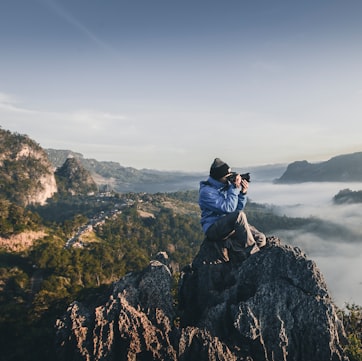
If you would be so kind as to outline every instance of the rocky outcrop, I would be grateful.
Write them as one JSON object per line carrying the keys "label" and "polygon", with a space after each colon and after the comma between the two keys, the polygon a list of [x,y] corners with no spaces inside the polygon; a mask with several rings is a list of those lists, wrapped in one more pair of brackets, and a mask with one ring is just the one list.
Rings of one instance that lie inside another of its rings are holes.
{"label": "rocky outcrop", "polygon": [[177,353],[174,347],[176,330],[172,323],[175,317],[172,301],[171,288],[172,275],[167,265],[167,256],[160,256],[160,260],[153,260],[148,267],[141,274],[129,274],[116,283],[107,301],[103,305],[90,309],[77,302],[72,303],[63,319],[57,321],[57,342],[60,360],[111,360],[115,359],[124,360],[177,360]]}
{"label": "rocky outcrop", "polygon": [[98,188],[89,171],[83,167],[78,159],[71,157],[69,157],[62,166],[56,170],[55,174],[57,181],[59,189],[59,194],[81,195],[85,195],[95,193],[98,189]]}
{"label": "rocky outcrop", "polygon": [[26,136],[0,129],[0,196],[22,206],[26,206],[30,204],[45,204],[47,199],[53,196],[57,191],[57,187],[52,166],[49,161],[46,153],[38,144]]}
{"label": "rocky outcrop", "polygon": [[179,305],[175,308],[172,293],[172,277],[166,254],[161,254],[140,274],[129,274],[113,285],[111,292],[106,301],[96,306],[86,305],[75,302],[71,304],[63,318],[57,321],[57,344],[59,360],[192,360],[305,361],[333,361],[348,360],[343,355],[344,331],[322,276],[315,263],[300,250],[280,243],[279,239],[269,238],[267,246],[261,251],[241,262],[232,254],[229,263],[222,263],[218,259],[216,250],[211,243],[203,243],[193,263],[183,270],[179,284]]}
{"label": "rocky outcrop", "polygon": [[240,264],[230,263],[213,264],[212,254],[209,250],[210,245],[205,246],[196,258],[192,267],[185,272],[181,290],[182,308],[184,309],[183,320],[185,325],[195,325],[199,328],[205,328],[225,342],[239,360],[249,356],[254,360],[303,360],[307,361],[320,360],[343,360],[341,345],[344,337],[343,328],[336,315],[336,310],[328,293],[327,287],[320,272],[313,261],[309,260],[299,249],[281,245],[278,239],[269,239],[267,248],[249,258]]}

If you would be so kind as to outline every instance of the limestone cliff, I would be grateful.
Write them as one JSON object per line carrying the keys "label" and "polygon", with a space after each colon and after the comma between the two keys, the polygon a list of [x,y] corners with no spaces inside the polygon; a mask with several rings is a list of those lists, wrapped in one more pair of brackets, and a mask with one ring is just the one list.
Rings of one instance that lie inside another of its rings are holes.
{"label": "limestone cliff", "polygon": [[54,195],[57,191],[57,187],[52,166],[48,159],[46,152],[36,143],[25,135],[21,135],[0,129],[0,196],[23,206],[36,203],[41,204],[45,204],[46,200]]}
{"label": "limestone cliff", "polygon": [[307,258],[299,249],[284,245],[277,239],[269,238],[265,248],[242,262],[232,258],[227,264],[218,261],[216,252],[211,243],[203,243],[193,263],[182,271],[179,287],[179,306],[174,308],[172,293],[172,276],[166,254],[159,254],[143,272],[127,275],[114,284],[105,301],[90,305],[73,302],[65,314],[56,324],[56,342],[59,360],[192,360],[222,360],[275,361],[335,361],[348,360],[343,354],[344,331],[322,276],[315,263]]}

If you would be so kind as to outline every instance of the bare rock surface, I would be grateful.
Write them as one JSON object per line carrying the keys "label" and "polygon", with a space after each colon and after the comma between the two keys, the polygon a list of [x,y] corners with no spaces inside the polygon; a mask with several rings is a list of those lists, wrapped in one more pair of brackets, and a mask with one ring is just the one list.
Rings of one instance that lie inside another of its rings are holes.
{"label": "bare rock surface", "polygon": [[313,261],[297,248],[280,244],[279,239],[269,238],[266,247],[242,262],[235,256],[227,263],[220,262],[213,244],[204,242],[192,264],[184,268],[180,277],[178,307],[173,306],[175,301],[172,295],[172,276],[168,263],[167,253],[160,253],[143,272],[127,275],[114,284],[108,299],[102,304],[94,307],[73,302],[65,314],[56,324],[56,343],[59,360],[170,360],[194,361],[207,360],[290,361],[331,361],[348,360],[343,354],[342,346],[345,339],[344,331],[322,275]]}

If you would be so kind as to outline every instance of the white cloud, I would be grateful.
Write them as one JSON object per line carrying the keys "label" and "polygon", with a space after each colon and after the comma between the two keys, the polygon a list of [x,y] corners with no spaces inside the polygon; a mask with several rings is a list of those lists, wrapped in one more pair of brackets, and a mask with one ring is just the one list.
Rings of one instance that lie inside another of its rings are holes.
{"label": "white cloud", "polygon": [[0,92],[0,111],[15,113],[32,114],[36,113],[32,110],[24,108],[19,105],[17,100],[14,96],[7,93]]}
{"label": "white cloud", "polygon": [[126,116],[118,114],[114,114],[107,112],[103,112],[88,110],[79,110],[65,115],[71,122],[77,126],[81,126],[83,131],[91,130],[92,131],[103,131],[112,129],[113,126],[121,124],[121,126],[125,128],[130,125],[128,120]]}
{"label": "white cloud", "polygon": [[[359,223],[362,217],[361,204],[355,204],[339,206],[332,204],[332,197],[342,189],[362,190],[362,183],[306,183],[289,185],[252,182],[249,191],[249,198],[258,203],[274,204],[280,207],[280,214],[290,217],[299,217],[306,218],[312,216],[343,227],[339,235],[335,229],[327,234],[316,234],[307,229],[299,229],[290,231],[282,230],[275,230],[274,235],[282,239],[283,243],[291,244],[302,249],[310,259],[314,260],[324,276],[332,296],[341,308],[345,302],[354,302],[362,305],[362,268],[361,264],[362,250],[362,231]],[[328,225],[324,231],[328,233]]]}

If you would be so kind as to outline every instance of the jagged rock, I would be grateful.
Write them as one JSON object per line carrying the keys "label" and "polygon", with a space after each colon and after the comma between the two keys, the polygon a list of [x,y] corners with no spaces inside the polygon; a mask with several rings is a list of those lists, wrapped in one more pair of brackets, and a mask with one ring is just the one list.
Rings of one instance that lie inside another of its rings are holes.
{"label": "jagged rock", "polygon": [[214,264],[210,244],[205,243],[193,265],[185,270],[181,287],[181,298],[184,311],[182,326],[191,325],[201,328],[206,328],[211,334],[216,335],[239,357],[251,356],[255,360],[303,360],[307,361],[342,360],[344,355],[340,344],[344,339],[343,327],[336,315],[336,309],[330,297],[323,277],[313,261],[309,260],[300,250],[286,245],[282,246],[277,239],[269,239],[267,247],[238,265],[233,262]]}
{"label": "jagged rock", "polygon": [[56,170],[55,174],[58,184],[59,192],[65,194],[78,195],[82,195],[91,194],[97,191],[97,186],[90,173],[90,172],[83,167],[78,159],[71,157],[69,157],[64,163],[61,167]]}
{"label": "jagged rock", "polygon": [[[76,302],[72,303],[68,309],[66,315],[56,323],[58,356],[60,360],[158,360],[177,360],[177,355],[172,343],[176,331],[172,324],[175,315],[172,303],[171,286],[172,276],[168,266],[154,259],[144,271],[139,274],[129,274],[113,285],[112,293],[106,303],[92,310]],[[166,259],[160,255],[158,259]]]}
{"label": "jagged rock", "polygon": [[218,339],[218,337],[212,336],[209,331],[195,327],[183,327],[179,343],[179,361],[186,361],[216,360],[225,361],[236,361],[237,359],[227,346]]}
{"label": "jagged rock", "polygon": [[58,354],[61,361],[82,360],[195,360],[301,361],[345,361],[342,347],[345,336],[342,324],[337,316],[335,307],[330,297],[323,277],[313,261],[309,260],[300,249],[280,244],[279,239],[269,238],[267,246],[261,251],[240,262],[235,255],[231,255],[231,261],[227,263],[218,262],[217,252],[212,243],[203,243],[193,263],[182,271],[179,287],[179,308],[175,314],[171,290],[172,278],[166,254],[158,255],[143,272],[127,275],[113,286],[112,293],[104,304],[93,309],[75,302],[71,305],[62,319],[56,322]]}

